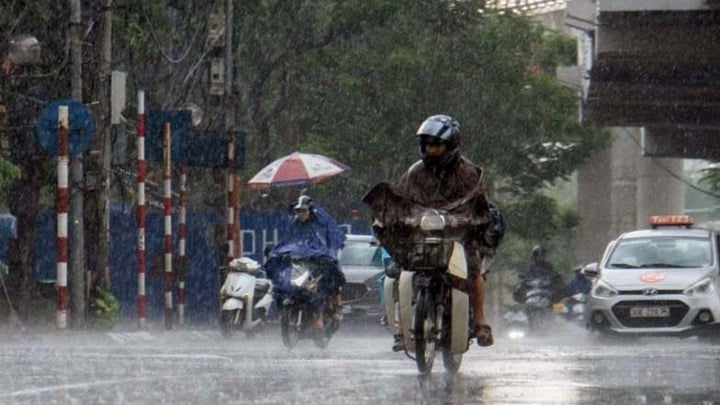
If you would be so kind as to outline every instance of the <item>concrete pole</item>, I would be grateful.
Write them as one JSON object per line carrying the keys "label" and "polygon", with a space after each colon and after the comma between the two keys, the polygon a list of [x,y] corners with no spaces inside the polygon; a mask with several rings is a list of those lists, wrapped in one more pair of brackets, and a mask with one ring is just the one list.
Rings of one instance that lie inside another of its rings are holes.
{"label": "concrete pole", "polygon": [[[70,213],[72,234],[71,243],[71,262],[69,286],[70,292],[70,304],[71,308],[70,315],[73,327],[80,328],[85,326],[85,286],[83,200],[82,186],[83,182],[83,173],[82,154],[79,154],[71,159],[70,178]],[[71,38],[71,77],[72,99],[82,102],[82,79],[81,18],[81,0],[71,0],[70,32]]]}
{"label": "concrete pole", "polygon": [[233,13],[233,0],[226,0],[225,7],[225,30],[224,67],[225,71],[224,92],[224,100],[225,126],[229,138],[228,153],[227,190],[227,231],[228,235],[227,248],[227,260],[228,264],[235,257],[234,244],[235,217],[237,214],[234,209],[235,192],[234,185],[235,182],[233,164],[234,156],[234,137],[235,115],[232,93],[233,89]]}

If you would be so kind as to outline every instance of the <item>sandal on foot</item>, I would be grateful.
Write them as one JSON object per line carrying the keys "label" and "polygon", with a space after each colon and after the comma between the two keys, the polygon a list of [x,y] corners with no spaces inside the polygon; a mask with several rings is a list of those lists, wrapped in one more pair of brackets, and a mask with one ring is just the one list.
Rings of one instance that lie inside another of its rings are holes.
{"label": "sandal on foot", "polygon": [[405,347],[404,340],[402,335],[394,335],[394,343],[392,349],[395,352],[404,351]]}
{"label": "sandal on foot", "polygon": [[489,325],[481,324],[476,324],[474,330],[475,337],[479,346],[485,347],[493,345],[494,341],[491,328]]}

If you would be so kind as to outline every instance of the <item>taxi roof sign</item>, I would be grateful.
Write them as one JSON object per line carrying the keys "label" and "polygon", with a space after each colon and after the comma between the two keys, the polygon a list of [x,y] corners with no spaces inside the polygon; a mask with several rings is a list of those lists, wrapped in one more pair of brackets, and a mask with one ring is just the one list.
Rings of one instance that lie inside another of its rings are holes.
{"label": "taxi roof sign", "polygon": [[694,218],[689,215],[657,215],[655,216],[650,216],[649,220],[649,224],[654,228],[661,226],[680,226],[691,227],[694,223]]}

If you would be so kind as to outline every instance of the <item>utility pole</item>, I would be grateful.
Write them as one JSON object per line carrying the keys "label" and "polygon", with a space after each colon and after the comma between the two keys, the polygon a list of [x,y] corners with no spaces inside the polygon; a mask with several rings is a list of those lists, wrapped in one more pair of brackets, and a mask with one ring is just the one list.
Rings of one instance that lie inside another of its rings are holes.
{"label": "utility pole", "polygon": [[233,0],[226,0],[225,8],[224,59],[224,71],[225,75],[223,103],[225,119],[225,129],[228,136],[228,157],[227,180],[227,193],[228,197],[227,206],[228,243],[227,250],[227,260],[228,264],[236,255],[234,251],[234,241],[236,226],[236,218],[239,217],[235,211],[235,203],[236,199],[235,178],[233,166],[234,154],[234,133],[235,117],[232,93],[233,89],[233,48],[232,44],[233,28]]}
{"label": "utility pole", "polygon": [[111,118],[111,98],[110,89],[111,85],[112,29],[112,0],[103,0],[100,37],[96,42],[96,53],[99,64],[94,80],[96,81],[94,98],[98,103],[98,107],[95,111],[98,132],[91,142],[85,166],[85,218],[86,232],[89,236],[85,246],[87,271],[94,278],[86,280],[91,288],[99,284],[108,288],[110,284],[108,250],[109,242],[108,238],[109,218],[109,186],[111,157],[110,144]]}
{"label": "utility pole", "polygon": [[225,23],[225,44],[224,48],[225,70],[225,91],[224,89],[225,125],[227,131],[234,131],[235,119],[233,100],[232,94],[233,90],[233,40],[233,0],[226,0]]}
{"label": "utility pole", "polygon": [[[70,179],[70,216],[72,233],[71,244],[71,263],[69,279],[70,307],[70,316],[72,327],[79,328],[85,326],[84,242],[83,215],[83,197],[82,193],[83,171],[82,157],[79,152],[75,157],[71,158]],[[71,98],[82,103],[82,65],[81,32],[81,0],[70,0],[71,13],[70,17],[71,67]]]}

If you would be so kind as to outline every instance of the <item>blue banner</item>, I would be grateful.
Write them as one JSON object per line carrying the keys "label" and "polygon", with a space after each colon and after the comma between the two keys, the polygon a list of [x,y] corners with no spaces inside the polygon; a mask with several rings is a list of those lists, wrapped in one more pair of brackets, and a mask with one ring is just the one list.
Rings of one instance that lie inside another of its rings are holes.
{"label": "blue banner", "polygon": [[[186,296],[186,321],[194,323],[213,323],[217,315],[219,298],[220,278],[219,266],[224,263],[226,240],[226,220],[223,214],[207,211],[188,210],[186,224],[187,234],[186,246],[187,266],[185,270]],[[129,203],[112,203],[110,219],[110,270],[112,291],[120,300],[120,314],[122,319],[136,319],[137,279],[137,226],[136,205]],[[149,209],[146,219],[146,273],[147,319],[161,321],[164,316],[164,279],[163,256],[164,216],[161,209]],[[261,212],[243,210],[240,215],[243,255],[263,263],[263,249],[277,243],[284,223],[290,218],[288,212]],[[53,209],[44,209],[38,219],[37,241],[35,257],[34,280],[52,283],[56,277],[56,215]],[[14,231],[12,226],[1,226],[0,231],[0,259],[8,261],[7,247]],[[340,221],[340,226],[348,233],[369,233],[369,226],[355,221]],[[178,216],[173,214],[172,221],[173,231],[174,261],[177,261],[177,236]],[[173,295],[177,297],[177,283],[173,283],[174,288]],[[173,271],[180,270],[174,265]]]}

